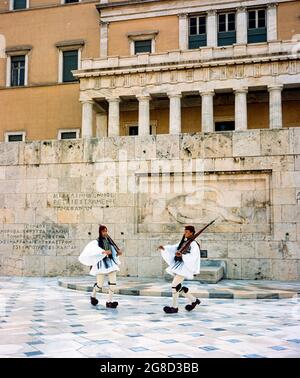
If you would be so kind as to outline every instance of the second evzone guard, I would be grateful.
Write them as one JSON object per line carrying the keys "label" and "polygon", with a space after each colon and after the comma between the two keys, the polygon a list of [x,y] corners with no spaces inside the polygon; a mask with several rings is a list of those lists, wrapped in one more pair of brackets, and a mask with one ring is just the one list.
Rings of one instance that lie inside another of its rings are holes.
{"label": "second evzone guard", "polygon": [[108,300],[106,303],[106,308],[115,308],[118,306],[118,302],[112,300],[116,284],[116,274],[119,270],[120,261],[118,256],[122,254],[122,253],[113,241],[108,235],[108,231],[106,226],[102,225],[99,228],[99,235],[98,239],[94,240],[87,244],[87,245],[79,256],[79,261],[83,264],[91,267],[90,275],[96,276],[97,281],[94,285],[91,297],[90,296],[91,304],[95,307],[98,303],[96,296],[96,292],[102,292],[102,288],[104,283],[105,275],[108,274],[108,283],[109,287],[108,296]]}
{"label": "second evzone guard", "polygon": [[179,251],[189,239],[193,237],[195,233],[195,229],[194,226],[186,226],[184,232],[182,239],[179,244],[162,246],[159,247],[162,256],[169,266],[166,271],[174,277],[172,284],[172,295],[173,301],[172,306],[166,306],[162,309],[167,313],[178,313],[178,299],[180,294],[187,298],[189,303],[184,307],[188,311],[192,311],[196,306],[200,304],[200,300],[189,293],[189,289],[185,286],[182,285],[184,279],[192,280],[194,275],[200,273],[200,249],[198,244],[194,239],[183,254]]}

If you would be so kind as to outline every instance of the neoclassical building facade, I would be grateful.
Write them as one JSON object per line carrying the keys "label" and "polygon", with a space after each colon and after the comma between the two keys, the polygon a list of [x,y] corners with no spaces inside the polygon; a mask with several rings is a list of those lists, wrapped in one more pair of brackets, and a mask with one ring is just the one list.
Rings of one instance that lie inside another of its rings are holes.
{"label": "neoclassical building facade", "polygon": [[[80,79],[80,100],[82,104],[82,136],[92,136],[95,122],[97,136],[141,135],[189,132],[207,132],[264,128],[296,127],[300,125],[299,102],[300,70],[297,13],[299,16],[299,3],[282,1],[275,3],[271,1],[226,1],[221,3],[213,1],[125,1],[121,2],[102,2],[98,6],[101,27],[100,42],[100,58],[83,59],[81,69],[73,74]],[[283,24],[291,22],[289,33]],[[92,116],[96,110],[96,120]]]}
{"label": "neoclassical building facade", "polygon": [[88,273],[77,258],[86,244],[97,235],[99,224],[106,224],[111,236],[124,251],[120,274],[126,276],[164,276],[165,266],[157,250],[158,245],[174,244],[179,239],[184,225],[193,224],[198,231],[214,219],[218,219],[199,239],[204,256],[201,264],[215,267],[228,279],[258,279],[299,280],[300,274],[300,33],[300,1],[288,0],[224,0],[126,0],[122,1],[0,0],[0,275],[73,275]]}
{"label": "neoclassical building facade", "polygon": [[50,0],[4,1],[0,2],[1,57],[0,62],[0,110],[3,115],[0,125],[1,140],[33,140],[98,136],[165,134],[290,127],[298,127],[300,123],[299,107],[300,99],[299,81],[300,1],[284,0],[213,1],[200,0],[184,1],[159,0],[133,1]]}

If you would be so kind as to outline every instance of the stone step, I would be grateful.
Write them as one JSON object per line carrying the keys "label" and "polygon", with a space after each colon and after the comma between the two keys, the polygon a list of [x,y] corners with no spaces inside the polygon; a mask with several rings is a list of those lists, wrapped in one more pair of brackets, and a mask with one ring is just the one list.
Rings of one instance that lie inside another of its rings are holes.
{"label": "stone step", "polygon": [[[191,281],[186,281],[186,285],[194,295],[200,298],[241,299],[270,299],[293,298],[297,298],[297,293],[300,292],[300,282],[291,282],[240,280],[231,280],[223,279],[216,284],[208,283],[201,283],[195,280]],[[169,283],[163,278],[151,277],[153,278],[129,277],[122,277],[118,276],[117,287],[115,293],[123,295],[172,297],[170,281]],[[79,277],[62,277],[58,279],[58,285],[65,288],[87,292],[91,292],[95,281],[95,277],[87,276]],[[107,283],[104,284],[103,293],[108,293]]]}
{"label": "stone step", "polygon": [[209,267],[202,267],[200,273],[200,274],[194,276],[194,280],[199,281],[202,283],[216,283],[220,281],[223,277],[224,275],[224,268],[221,266],[213,266]]}

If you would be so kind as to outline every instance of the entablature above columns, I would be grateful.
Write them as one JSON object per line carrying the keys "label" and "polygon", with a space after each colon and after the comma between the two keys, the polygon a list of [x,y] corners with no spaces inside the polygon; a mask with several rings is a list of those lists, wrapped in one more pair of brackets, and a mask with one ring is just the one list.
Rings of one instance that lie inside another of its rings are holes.
{"label": "entablature above columns", "polygon": [[249,87],[263,87],[277,85],[286,85],[300,83],[300,60],[283,61],[245,64],[224,65],[191,69],[172,70],[125,74],[123,75],[108,75],[96,77],[84,78],[80,79],[80,91],[81,89],[80,101],[93,98],[115,98],[125,96],[147,96],[157,93],[165,93],[169,95],[179,95],[183,92],[189,92],[202,91],[200,92],[212,91],[216,89],[227,89],[242,90]]}

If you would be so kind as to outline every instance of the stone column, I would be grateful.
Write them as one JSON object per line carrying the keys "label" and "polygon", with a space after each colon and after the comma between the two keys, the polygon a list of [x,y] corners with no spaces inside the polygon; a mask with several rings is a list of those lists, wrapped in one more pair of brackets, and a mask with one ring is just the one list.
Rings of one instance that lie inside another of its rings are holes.
{"label": "stone column", "polygon": [[107,100],[109,104],[108,117],[108,136],[119,136],[120,134],[120,117],[119,110],[120,98],[116,97],[117,98],[108,98]]}
{"label": "stone column", "polygon": [[247,12],[245,7],[240,7],[237,9],[236,22],[236,34],[237,44],[247,44],[248,39],[247,35],[248,31],[247,24],[248,20],[247,19]]}
{"label": "stone column", "polygon": [[100,138],[101,137],[107,137],[107,130],[108,120],[107,113],[97,113],[96,116],[96,137]]}
{"label": "stone column", "polygon": [[169,133],[172,134],[180,134],[181,132],[181,99],[182,95],[180,94],[169,94],[168,96],[170,100],[169,117]]}
{"label": "stone column", "polygon": [[100,21],[100,57],[102,58],[106,58],[108,54],[108,23],[106,22]]}
{"label": "stone column", "polygon": [[208,10],[207,21],[207,46],[210,47],[216,47],[217,45],[217,24],[218,26],[217,19],[217,14],[215,10],[210,10],[209,12]]}
{"label": "stone column", "polygon": [[277,39],[277,5],[274,3],[271,4],[270,3],[267,9],[267,41],[276,41]]}
{"label": "stone column", "polygon": [[214,122],[213,105],[213,101],[214,91],[208,91],[206,92],[200,93],[202,98],[202,117],[201,115],[202,121],[202,132],[213,132],[214,130]]}
{"label": "stone column", "polygon": [[247,94],[248,92],[247,88],[243,88],[239,89],[235,89],[235,130],[247,130]]}
{"label": "stone column", "polygon": [[149,135],[150,133],[150,96],[137,96],[138,102],[139,100],[138,125],[138,135]]}
{"label": "stone column", "polygon": [[269,128],[271,129],[275,129],[282,128],[282,99],[281,92],[282,94],[283,85],[274,85],[268,87],[269,95]]}
{"label": "stone column", "polygon": [[84,138],[93,136],[93,101],[91,100],[85,100],[83,101],[82,102],[82,137]]}
{"label": "stone column", "polygon": [[187,50],[188,48],[188,18],[187,14],[179,14],[179,49],[182,50]]}

